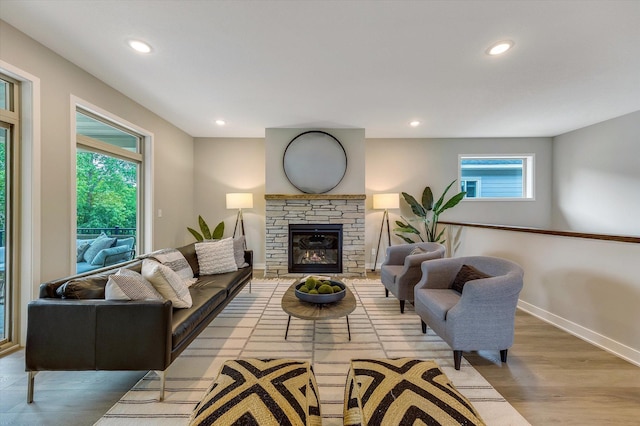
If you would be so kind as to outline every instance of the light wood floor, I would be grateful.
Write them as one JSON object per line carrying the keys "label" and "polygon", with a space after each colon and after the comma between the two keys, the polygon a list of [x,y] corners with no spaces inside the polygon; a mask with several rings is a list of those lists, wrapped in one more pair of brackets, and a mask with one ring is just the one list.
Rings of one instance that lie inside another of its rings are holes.
{"label": "light wood floor", "polygon": [[[635,366],[519,310],[516,320],[516,336],[514,346],[509,350],[508,364],[500,365],[498,353],[464,353],[465,358],[533,425],[640,425],[640,367]],[[141,372],[42,372],[36,376],[35,402],[26,405],[26,374],[24,370],[24,350],[0,358],[0,424],[25,425],[92,425],[145,373]]]}

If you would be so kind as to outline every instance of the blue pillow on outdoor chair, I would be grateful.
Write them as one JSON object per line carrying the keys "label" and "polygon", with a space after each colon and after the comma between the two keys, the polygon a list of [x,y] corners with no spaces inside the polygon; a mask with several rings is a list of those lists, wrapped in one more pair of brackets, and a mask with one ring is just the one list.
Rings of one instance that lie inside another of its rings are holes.
{"label": "blue pillow on outdoor chair", "polygon": [[92,265],[99,266],[106,266],[105,261],[110,262],[107,264],[112,264],[124,261],[129,260],[131,250],[127,245],[118,246],[107,248],[100,251],[91,262]]}

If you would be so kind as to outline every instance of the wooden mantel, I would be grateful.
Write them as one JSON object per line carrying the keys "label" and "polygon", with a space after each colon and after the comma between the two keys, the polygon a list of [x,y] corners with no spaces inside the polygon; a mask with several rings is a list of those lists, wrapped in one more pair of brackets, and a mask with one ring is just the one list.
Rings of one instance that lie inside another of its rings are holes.
{"label": "wooden mantel", "polygon": [[343,199],[347,200],[349,199],[353,200],[366,199],[366,194],[265,194],[265,200],[283,200],[292,199],[311,200],[315,199],[320,200],[330,200]]}

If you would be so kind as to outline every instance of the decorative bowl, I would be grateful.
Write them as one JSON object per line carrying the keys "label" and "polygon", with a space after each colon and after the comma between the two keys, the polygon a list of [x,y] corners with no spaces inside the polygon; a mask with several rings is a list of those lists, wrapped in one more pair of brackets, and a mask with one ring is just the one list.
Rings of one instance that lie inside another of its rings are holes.
{"label": "decorative bowl", "polygon": [[299,300],[311,303],[321,304],[332,303],[341,300],[345,297],[346,293],[345,284],[339,281],[331,280],[325,280],[330,282],[332,286],[335,285],[340,286],[342,290],[336,293],[328,294],[312,294],[306,293],[299,291],[299,288],[304,285],[306,285],[304,281],[296,285],[295,294]]}

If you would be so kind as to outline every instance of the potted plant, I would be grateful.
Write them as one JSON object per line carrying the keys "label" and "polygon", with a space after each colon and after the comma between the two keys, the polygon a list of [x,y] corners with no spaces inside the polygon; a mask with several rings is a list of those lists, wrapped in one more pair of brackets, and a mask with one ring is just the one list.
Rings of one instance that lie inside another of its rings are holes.
{"label": "potted plant", "polygon": [[201,242],[205,240],[213,240],[222,239],[224,232],[224,221],[220,222],[215,228],[212,234],[209,227],[203,218],[199,214],[198,220],[201,233],[192,228],[187,227],[188,231],[195,237],[198,242]]}
{"label": "potted plant", "polygon": [[[422,194],[421,204],[412,196],[406,192],[402,192],[403,199],[410,205],[412,212],[420,218],[426,235],[426,242],[432,242],[445,243],[443,238],[444,228],[436,235],[439,217],[443,212],[457,205],[466,195],[465,191],[460,192],[444,202],[446,194],[451,187],[457,180],[453,180],[447,187],[440,198],[434,203],[434,198],[431,188],[427,185]],[[421,242],[425,242],[419,229],[411,225],[408,220],[403,217],[401,218],[406,222],[396,221],[397,227],[393,230],[402,233],[402,234],[395,234],[408,243],[412,243],[417,242],[403,234],[410,234],[417,235]]]}

